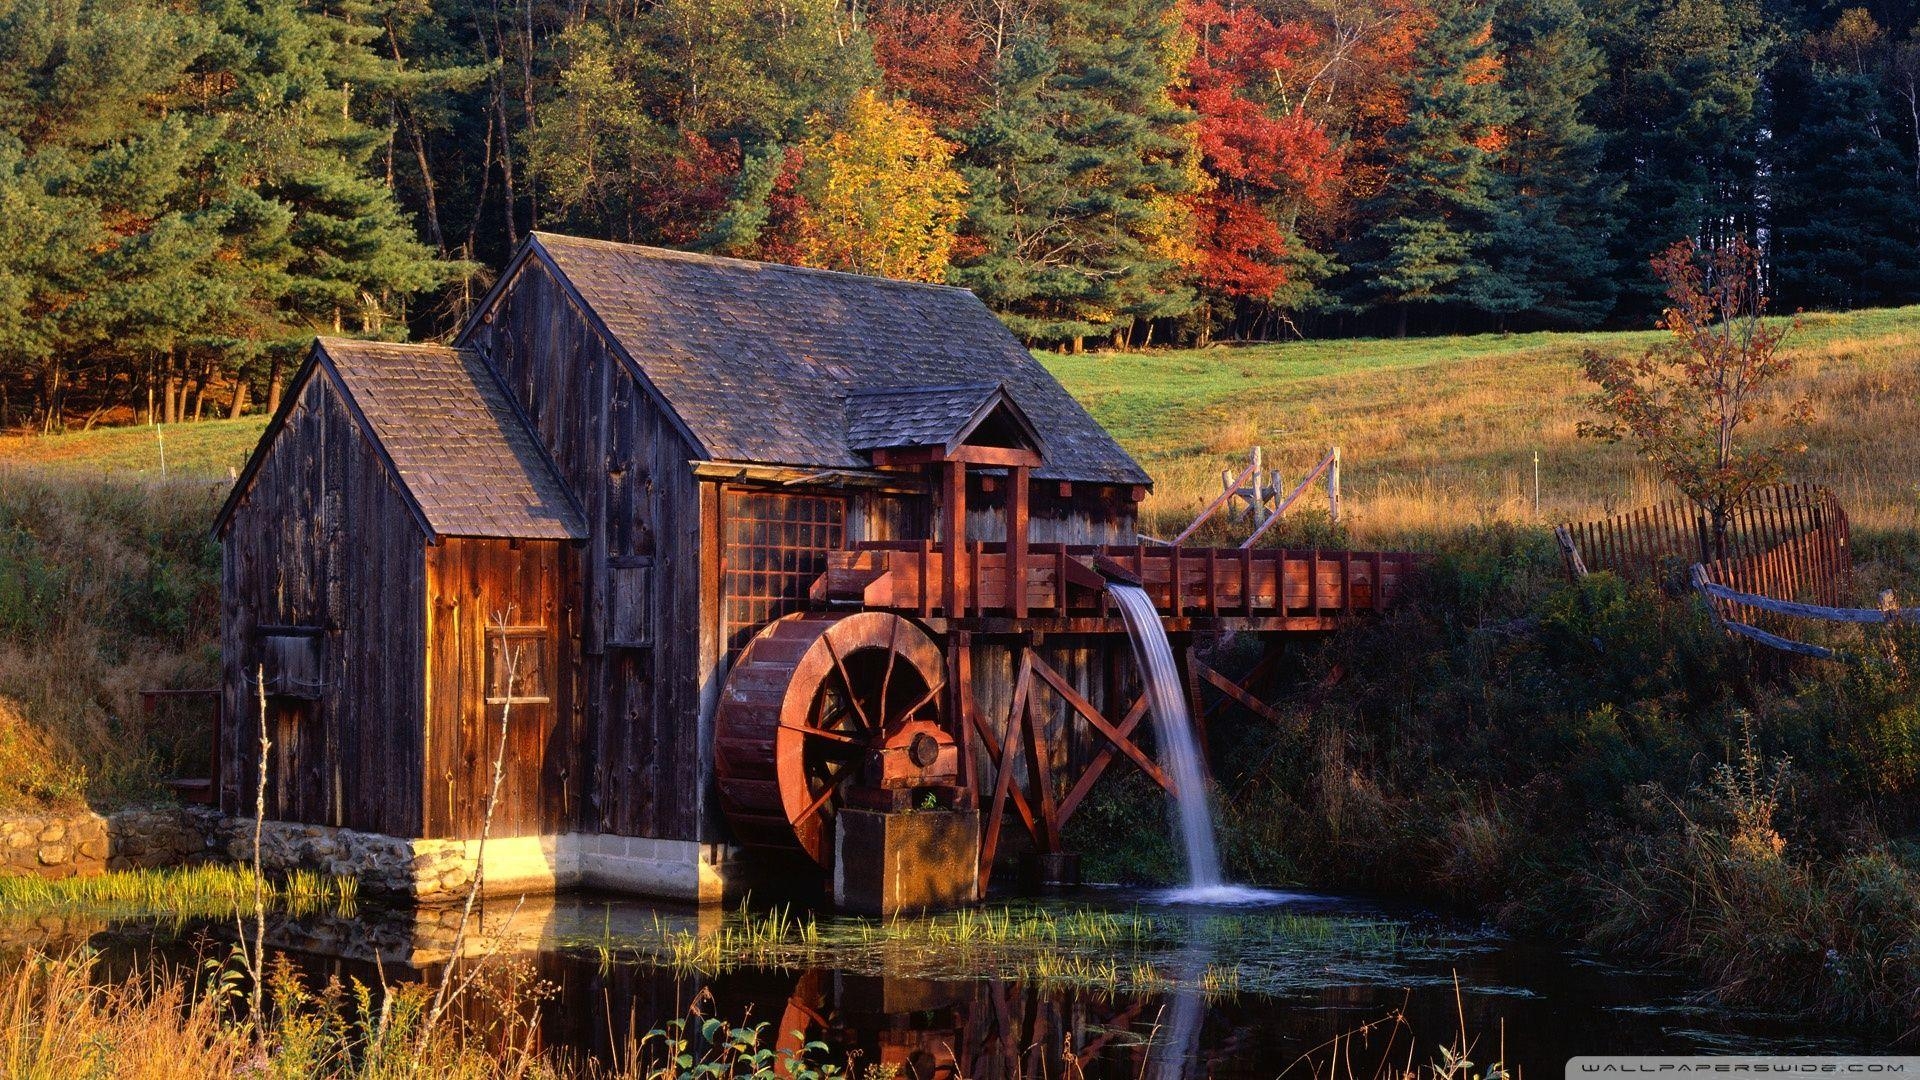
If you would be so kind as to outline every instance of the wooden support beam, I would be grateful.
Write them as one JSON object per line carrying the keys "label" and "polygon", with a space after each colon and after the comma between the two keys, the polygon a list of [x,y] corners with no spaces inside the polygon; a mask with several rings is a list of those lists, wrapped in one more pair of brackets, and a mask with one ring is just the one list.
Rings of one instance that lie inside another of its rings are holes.
{"label": "wooden support beam", "polygon": [[1025,619],[1029,614],[1029,603],[1027,594],[1029,527],[1029,470],[1022,466],[1010,468],[1005,510],[1006,534],[1007,589],[1014,619]]}
{"label": "wooden support beam", "polygon": [[1189,675],[1196,675],[1215,687],[1232,700],[1258,715],[1276,723],[1286,723],[1285,717],[1270,706],[1255,697],[1244,688],[1189,652]]}
{"label": "wooden support beam", "polygon": [[1005,807],[1010,798],[1031,834],[1035,833],[1035,821],[1025,798],[1013,783],[1013,766],[1015,753],[1021,742],[1019,726],[1024,723],[1027,715],[1026,700],[1030,693],[1032,680],[1032,655],[1026,650],[1016,680],[1012,704],[1008,716],[1005,743],[998,743],[985,719],[976,715],[973,720],[990,754],[998,759],[996,787],[982,839],[978,885],[979,894],[985,896],[1004,823]]}
{"label": "wooden support beam", "polygon": [[[1072,785],[1060,804],[1057,818],[1063,828],[1099,778],[1120,753],[1119,745],[1109,742],[1096,755]],[[1133,704],[1117,728],[1118,734],[1130,740],[1133,732],[1147,713],[1147,699],[1143,694]]]}
{"label": "wooden support beam", "polygon": [[1089,702],[1046,662],[1037,657],[1030,657],[1028,664],[1032,671],[1051,686],[1065,701],[1103,736],[1115,745],[1151,778],[1170,794],[1177,793],[1173,781],[1128,738],[1124,736]]}
{"label": "wooden support beam", "polygon": [[972,683],[972,634],[960,630],[949,636],[948,654],[951,729],[958,742],[964,803],[963,809],[978,809],[978,771],[974,751],[975,706]]}
{"label": "wooden support beam", "polygon": [[1042,853],[1051,854],[1060,852],[1060,826],[1050,764],[1051,747],[1047,740],[1044,725],[1045,718],[1041,712],[1037,695],[1029,693],[1026,703],[1027,712],[1026,735],[1030,782],[1033,788],[1033,796],[1029,801],[1037,806],[1036,848]]}
{"label": "wooden support beam", "polygon": [[963,591],[964,576],[961,563],[966,554],[966,467],[964,462],[949,462],[944,464],[943,504],[941,508],[944,528],[942,540],[945,551],[945,612],[951,618],[963,617],[965,611]]}

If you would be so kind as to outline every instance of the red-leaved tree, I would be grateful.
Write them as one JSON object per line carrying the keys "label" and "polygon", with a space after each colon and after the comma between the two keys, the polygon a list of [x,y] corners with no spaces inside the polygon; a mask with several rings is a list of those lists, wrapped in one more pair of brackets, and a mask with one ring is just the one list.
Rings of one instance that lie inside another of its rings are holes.
{"label": "red-leaved tree", "polygon": [[[1591,402],[1605,419],[1580,424],[1581,434],[1614,441],[1632,437],[1641,456],[1708,515],[1713,556],[1724,558],[1729,520],[1757,488],[1782,480],[1787,461],[1806,450],[1803,434],[1812,410],[1807,398],[1784,403],[1775,385],[1790,374],[1793,361],[1779,350],[1793,323],[1765,320],[1766,301],[1760,286],[1758,254],[1750,244],[1737,240],[1703,254],[1692,241],[1678,241],[1651,261],[1655,273],[1665,285],[1669,304],[1658,324],[1671,336],[1635,358],[1591,349],[1584,356],[1585,372],[1600,387]],[[1782,428],[1770,438],[1756,440],[1748,435],[1760,420],[1779,415]]]}
{"label": "red-leaved tree", "polygon": [[1323,204],[1335,191],[1341,167],[1340,154],[1325,128],[1297,101],[1285,101],[1284,87],[1299,83],[1321,40],[1315,30],[1303,22],[1279,21],[1251,5],[1229,7],[1212,0],[1196,0],[1185,6],[1186,27],[1195,44],[1186,85],[1176,99],[1195,113],[1201,161],[1212,182],[1211,189],[1187,197],[1198,233],[1200,286],[1212,296],[1266,299],[1287,283],[1288,219],[1303,207]]}

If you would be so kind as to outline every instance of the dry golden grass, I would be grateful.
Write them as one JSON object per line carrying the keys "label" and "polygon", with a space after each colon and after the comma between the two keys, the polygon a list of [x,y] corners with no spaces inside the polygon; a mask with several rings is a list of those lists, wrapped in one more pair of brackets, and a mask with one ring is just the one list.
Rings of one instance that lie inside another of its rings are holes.
{"label": "dry golden grass", "polygon": [[[1344,519],[1355,542],[1384,544],[1496,521],[1545,524],[1601,516],[1669,497],[1658,478],[1626,445],[1608,445],[1576,435],[1592,390],[1578,367],[1582,348],[1641,349],[1656,338],[1648,333],[1428,339],[1422,342],[1355,341],[1141,354],[1042,358],[1156,477],[1156,488],[1143,508],[1149,530],[1175,531],[1220,490],[1219,472],[1244,466],[1249,446],[1263,444],[1269,467],[1284,468],[1290,485],[1336,443],[1342,448]],[[1910,530],[1920,520],[1920,309],[1809,316],[1787,342],[1797,368],[1783,395],[1808,394],[1817,409],[1808,452],[1792,477],[1825,483],[1839,494],[1861,530]],[[1540,508],[1533,507],[1533,454],[1540,454]]]}

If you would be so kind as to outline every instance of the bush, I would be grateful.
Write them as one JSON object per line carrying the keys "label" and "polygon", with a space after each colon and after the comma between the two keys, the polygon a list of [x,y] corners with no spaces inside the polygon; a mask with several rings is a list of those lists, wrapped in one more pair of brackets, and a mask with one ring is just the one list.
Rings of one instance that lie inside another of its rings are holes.
{"label": "bush", "polygon": [[11,471],[0,475],[0,692],[30,735],[9,737],[0,729],[0,751],[26,770],[18,781],[10,768],[0,797],[23,805],[55,803],[78,795],[106,804],[160,795],[169,772],[204,772],[208,745],[205,716],[171,712],[150,719],[139,706],[138,690],[213,686],[217,675],[219,549],[207,535],[224,486],[189,480],[170,484],[101,480],[80,483]]}

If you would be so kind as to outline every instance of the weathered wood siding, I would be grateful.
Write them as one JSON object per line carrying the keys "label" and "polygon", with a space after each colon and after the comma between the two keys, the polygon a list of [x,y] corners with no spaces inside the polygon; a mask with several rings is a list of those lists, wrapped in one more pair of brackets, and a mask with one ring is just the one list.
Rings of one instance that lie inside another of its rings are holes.
{"label": "weathered wood siding", "polygon": [[497,620],[542,634],[515,634],[513,646],[524,650],[525,672],[541,669],[545,701],[514,700],[507,715],[503,779],[491,831],[494,836],[553,834],[571,830],[579,804],[582,713],[574,709],[574,642],[567,629],[575,605],[570,546],[559,542],[447,538],[427,550],[426,787],[425,836],[474,838],[480,835],[506,705],[488,700],[488,635]]}
{"label": "weathered wood siding", "polygon": [[596,327],[542,261],[529,257],[502,291],[489,318],[463,344],[482,349],[529,417],[533,428],[584,509],[591,538],[577,554],[582,592],[575,630],[580,682],[573,708],[589,766],[578,796],[577,827],[588,831],[677,839],[702,840],[701,811],[712,763],[703,755],[703,687],[718,673],[702,639],[701,496],[689,464],[695,454],[666,413],[612,351]]}
{"label": "weathered wood siding", "polygon": [[269,697],[268,818],[415,836],[421,827],[424,598],[423,535],[393,475],[353,418],[331,377],[316,371],[265,457],[251,490],[236,509],[223,542],[222,621],[224,724],[220,800],[225,810],[253,814],[260,715],[253,674],[263,661],[261,627],[300,627],[320,630],[322,684],[313,698]]}
{"label": "weathered wood siding", "polygon": [[[1066,484],[1067,494],[1061,494],[1062,485],[1056,481],[1035,480],[1030,482],[1029,540],[1033,543],[1100,544],[1130,545],[1137,542],[1137,508],[1128,488],[1093,484]],[[968,540],[998,542],[1005,540],[1005,504],[1007,485],[1004,477],[975,476],[968,477]]]}

